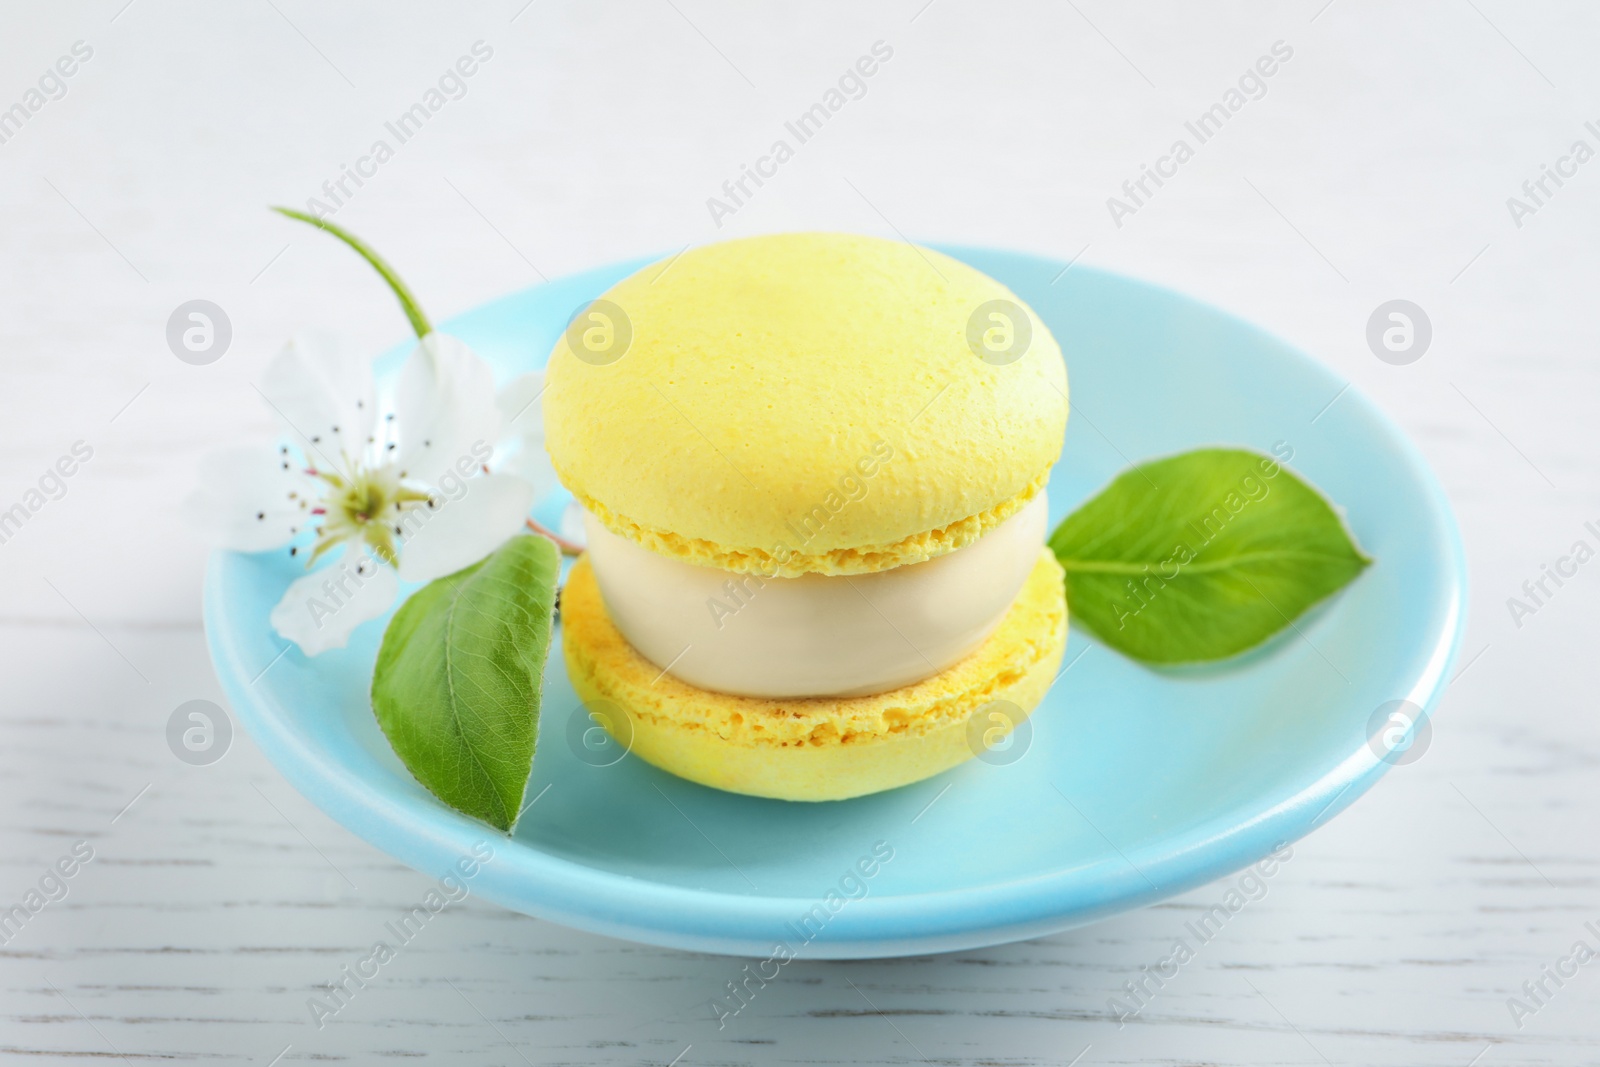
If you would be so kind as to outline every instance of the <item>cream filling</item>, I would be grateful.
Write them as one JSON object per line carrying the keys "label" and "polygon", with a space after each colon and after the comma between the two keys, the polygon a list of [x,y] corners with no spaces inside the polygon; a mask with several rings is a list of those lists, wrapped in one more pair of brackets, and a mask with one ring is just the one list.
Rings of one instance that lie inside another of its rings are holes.
{"label": "cream filling", "polygon": [[662,556],[612,532],[586,513],[587,552],[611,621],[640,654],[667,672],[696,687],[741,695],[776,698],[861,696],[897,688],[939,673],[973,651],[999,624],[1033,568],[1047,532],[1048,504],[1043,490],[1029,504],[972,545],[928,561],[864,575],[767,578],[699,566]]}

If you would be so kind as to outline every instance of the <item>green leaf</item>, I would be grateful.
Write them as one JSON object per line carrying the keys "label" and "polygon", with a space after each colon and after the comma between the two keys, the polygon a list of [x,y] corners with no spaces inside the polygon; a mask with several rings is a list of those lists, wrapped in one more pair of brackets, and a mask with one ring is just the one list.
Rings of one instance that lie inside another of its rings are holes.
{"label": "green leaf", "polygon": [[1316,490],[1268,456],[1244,450],[1212,448],[1193,451],[1133,466],[1062,522],[1049,543],[1066,572],[1066,592],[1072,616],[1100,640],[1133,658],[1160,665],[1224,659],[1263,643],[1317,603],[1354,579],[1368,563],[1334,509]]}
{"label": "green leaf", "polygon": [[325,219],[290,208],[275,206],[270,209],[292,219],[305,222],[329,233],[345,243],[366,260],[380,275],[389,286],[396,297],[419,339],[426,337],[433,330],[414,295],[395,270],[372,248],[352,233]]}
{"label": "green leaf", "polygon": [[430,792],[455,809],[509,832],[517,820],[534,755],[540,707],[540,687],[551,640],[560,555],[555,545],[543,536],[515,536],[480,562],[425,586],[407,600],[389,623],[377,658],[371,694],[377,720],[401,761]]}

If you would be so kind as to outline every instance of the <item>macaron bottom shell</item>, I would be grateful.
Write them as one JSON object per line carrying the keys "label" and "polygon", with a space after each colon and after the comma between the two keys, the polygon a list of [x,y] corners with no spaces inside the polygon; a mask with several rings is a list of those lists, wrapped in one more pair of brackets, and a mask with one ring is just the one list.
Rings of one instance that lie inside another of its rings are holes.
{"label": "macaron bottom shell", "polygon": [[996,631],[970,655],[936,675],[898,689],[861,697],[764,698],[737,696],[696,688],[668,674],[636,652],[612,624],[586,557],[574,566],[562,595],[563,648],[568,671],[576,692],[616,741],[644,760],[672,774],[724,791],[794,801],[840,800],[886,790],[925,779],[990,750],[1039,703],[1055,678],[1067,643],[1067,613],[1061,567],[1046,548]]}

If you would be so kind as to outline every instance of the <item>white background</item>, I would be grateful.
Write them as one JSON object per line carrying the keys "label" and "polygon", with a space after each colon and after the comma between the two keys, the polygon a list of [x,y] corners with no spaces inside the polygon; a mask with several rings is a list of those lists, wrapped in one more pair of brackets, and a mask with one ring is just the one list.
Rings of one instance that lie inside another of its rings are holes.
{"label": "white background", "polygon": [[[1519,1030],[1505,1002],[1600,919],[1596,877],[1598,563],[1517,628],[1505,603],[1600,518],[1594,311],[1600,286],[1600,161],[1587,165],[1518,229],[1505,201],[1600,119],[1600,18],[1591,6],[1482,0],[1246,4],[982,3],[965,0],[755,6],[699,0],[461,5],[103,1],[6,7],[0,26],[0,108],[12,104],[79,39],[94,55],[0,152],[0,509],[81,438],[95,458],[0,551],[0,901],[13,902],[77,839],[91,840],[98,858],[0,954],[0,1061],[67,1064],[162,1058],[224,1064],[429,1057],[443,1063],[1046,1063],[1371,1064],[1580,1064],[1600,1059],[1600,961],[1583,970]],[[273,428],[251,382],[286,335],[317,327],[376,351],[406,334],[393,302],[343,247],[264,210],[314,195],[480,38],[494,57],[337,215],[397,263],[436,320],[549,276],[754,231],[828,228],[1029,249],[1148,277],[1240,313],[1313,353],[1382,405],[1426,453],[1456,506],[1471,558],[1472,618],[1460,676],[1441,706],[1431,749],[1296,848],[1295,858],[1134,1024],[1118,1031],[1105,1002],[1225,886],[1044,940],[917,961],[794,964],[725,1032],[710,1026],[704,1004],[732,974],[729,960],[617,943],[470,902],[447,913],[324,1031],[312,1028],[304,1001],[429,882],[357,840],[294,793],[242,735],[222,763],[195,769],[172,758],[163,725],[181,701],[221,697],[203,647],[198,610],[204,548],[174,515],[203,447]],[[855,100],[719,230],[704,203],[880,39],[895,52]],[[1149,204],[1117,228],[1104,203],[1280,39],[1295,56]],[[168,313],[195,296],[226,308],[235,339],[220,363],[188,367],[166,348]],[[1365,345],[1367,316],[1392,297],[1425,307],[1436,337],[1420,363],[1386,366]]]}

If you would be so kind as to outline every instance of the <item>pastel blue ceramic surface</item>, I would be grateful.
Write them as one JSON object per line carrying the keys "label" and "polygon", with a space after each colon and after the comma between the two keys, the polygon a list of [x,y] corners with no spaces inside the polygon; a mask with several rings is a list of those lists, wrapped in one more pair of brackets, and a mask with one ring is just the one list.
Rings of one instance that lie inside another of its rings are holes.
{"label": "pastel blue ceramic surface", "polygon": [[[1459,534],[1441,490],[1416,451],[1374,406],[1300,351],[1242,321],[1164,289],[1090,269],[1000,250],[944,249],[1011,286],[1046,320],[1066,353],[1073,404],[1063,455],[1051,478],[1052,525],[1130,462],[1210,444],[1293,448],[1290,465],[1347,510],[1350,525],[1375,564],[1341,593],[1264,649],[1219,667],[1163,673],[1139,666],[1073,629],[1066,671],[1034,714],[1031,747],[1009,766],[971,762],[930,780],[864,799],[808,805],[725,794],[672,777],[629,755],[606,767],[583,762],[568,737],[579,703],[553,649],[528,812],[510,840],[442,806],[406,773],[374,723],[367,692],[384,619],[361,626],[348,648],[309,660],[272,633],[267,614],[300,568],[284,554],[214,554],[207,577],[204,612],[214,664],[237,713],[263,751],[299,790],[353,832],[422,872],[437,876],[484,840],[495,854],[471,882],[472,891],[509,908],[583,929],[672,947],[766,957],[780,940],[808,958],[876,957],[952,950],[1039,936],[1153,902],[1226,875],[1307,834],[1358,798],[1386,768],[1367,746],[1368,721],[1379,704],[1404,697],[1432,712],[1464,630],[1464,559]],[[508,296],[445,324],[491,361],[501,377],[540,366],[574,310],[647,261],[601,269]],[[535,512],[553,521],[565,500],[547,500]]]}

